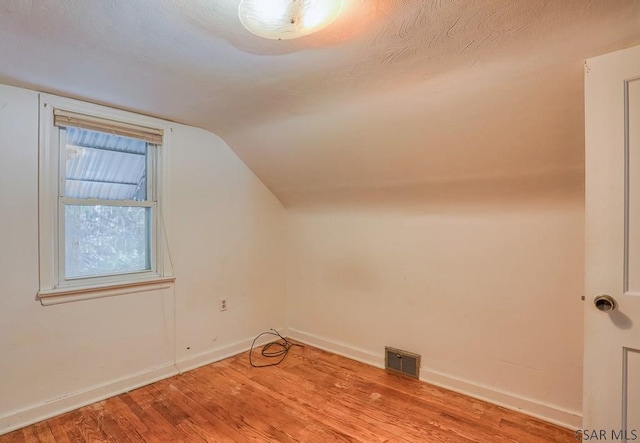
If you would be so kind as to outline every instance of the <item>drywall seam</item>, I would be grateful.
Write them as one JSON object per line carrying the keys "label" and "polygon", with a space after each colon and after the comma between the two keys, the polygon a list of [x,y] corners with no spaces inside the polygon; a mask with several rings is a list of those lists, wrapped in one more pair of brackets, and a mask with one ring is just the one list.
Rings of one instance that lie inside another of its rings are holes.
{"label": "drywall seam", "polygon": [[[86,390],[56,399],[40,403],[18,411],[13,412],[0,418],[0,435],[5,434],[24,427],[97,402],[153,383],[232,356],[248,351],[255,337],[251,337],[201,354],[174,362],[170,361],[159,367],[150,370],[95,386]],[[279,328],[279,332],[285,337],[288,333],[287,328]],[[260,340],[255,344],[264,344],[269,340],[265,338],[264,340]]]}
{"label": "drywall seam", "polygon": [[[563,427],[572,430],[581,428],[582,414],[577,411],[572,411],[553,405],[543,403],[539,401],[478,384],[471,381],[461,379],[427,369],[421,368],[420,380],[440,387],[528,415]],[[384,368],[384,358],[382,349],[380,355],[320,336],[291,328],[287,328],[288,337],[301,342],[375,367]]]}

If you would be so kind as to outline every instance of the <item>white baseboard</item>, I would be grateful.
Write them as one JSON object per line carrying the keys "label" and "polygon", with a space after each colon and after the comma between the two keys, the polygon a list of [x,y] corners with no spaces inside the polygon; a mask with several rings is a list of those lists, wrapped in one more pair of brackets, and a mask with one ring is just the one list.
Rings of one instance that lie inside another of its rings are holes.
{"label": "white baseboard", "polygon": [[177,374],[178,370],[170,361],[167,365],[114,381],[79,392],[49,401],[44,402],[7,415],[0,418],[0,435],[56,416],[105,399],[149,384]]}
{"label": "white baseboard", "polygon": [[[254,337],[252,337],[191,357],[174,362],[168,362],[163,366],[130,376],[119,379],[59,398],[34,405],[18,411],[12,412],[7,415],[0,417],[0,435],[56,416],[102,400],[127,392],[152,383],[229,357],[247,351],[250,347]],[[256,345],[263,344],[274,338],[268,336],[257,341]],[[278,330],[284,337],[287,333],[286,327]]]}
{"label": "white baseboard", "polygon": [[461,379],[426,369],[421,369],[420,380],[462,394],[481,400],[543,420],[574,431],[581,428],[582,420],[582,414],[577,411],[572,411],[553,405],[481,385],[473,382]]}
{"label": "white baseboard", "polygon": [[[61,414],[152,383],[244,352],[250,348],[253,338],[249,338],[191,357],[137,374],[117,380],[76,393],[14,412],[0,418],[0,435]],[[582,418],[579,412],[567,410],[512,394],[500,391],[433,371],[422,369],[420,380],[538,418],[574,430],[580,428]],[[379,368],[384,368],[384,357],[334,340],[290,328],[282,328],[278,330],[282,335],[336,354]],[[273,337],[265,336],[255,344],[261,345],[271,340]]]}
{"label": "white baseboard", "polygon": [[293,328],[287,328],[288,337],[332,353],[339,355],[379,368],[384,368],[384,356],[380,356],[365,350],[358,349],[347,344],[312,334],[307,333]]}
{"label": "white baseboard", "polygon": [[[423,368],[421,368],[420,380],[431,384],[531,416],[535,417],[571,430],[575,430],[581,427],[582,417],[581,412],[573,411],[514,394],[498,390],[475,383]],[[365,350],[354,348],[347,344],[291,328],[287,331],[290,338],[351,359],[380,368],[384,368],[384,357]]]}
{"label": "white baseboard", "polygon": [[[216,349],[183,359],[177,360],[176,365],[180,373],[183,373],[233,356],[249,350],[255,337],[244,339]],[[255,346],[260,346],[274,340],[274,336],[266,335],[255,341]],[[283,336],[287,336],[288,332],[287,328],[280,328],[276,330]]]}

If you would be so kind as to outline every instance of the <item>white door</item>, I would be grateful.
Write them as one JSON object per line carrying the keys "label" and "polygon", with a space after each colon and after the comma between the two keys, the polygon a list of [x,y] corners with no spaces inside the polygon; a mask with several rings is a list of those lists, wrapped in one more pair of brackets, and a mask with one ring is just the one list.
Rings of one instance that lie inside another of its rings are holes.
{"label": "white door", "polygon": [[585,331],[583,425],[586,439],[601,441],[640,441],[640,46],[587,60],[585,67],[586,195],[586,234]]}

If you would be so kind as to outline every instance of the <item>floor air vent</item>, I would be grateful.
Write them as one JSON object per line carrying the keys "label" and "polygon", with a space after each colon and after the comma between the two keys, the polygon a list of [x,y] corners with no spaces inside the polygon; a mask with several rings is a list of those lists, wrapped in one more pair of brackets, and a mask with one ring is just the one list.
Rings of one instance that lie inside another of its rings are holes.
{"label": "floor air vent", "polygon": [[420,355],[390,347],[385,347],[385,368],[390,371],[397,372],[410,376],[414,378],[419,378],[420,359]]}

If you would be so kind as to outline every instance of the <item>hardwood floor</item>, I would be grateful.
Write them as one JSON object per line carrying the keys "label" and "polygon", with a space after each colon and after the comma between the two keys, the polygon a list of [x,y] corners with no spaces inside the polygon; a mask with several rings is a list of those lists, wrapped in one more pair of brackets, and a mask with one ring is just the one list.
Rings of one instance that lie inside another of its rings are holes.
{"label": "hardwood floor", "polygon": [[[573,432],[518,413],[316,349],[293,347],[281,365],[267,368],[252,368],[245,353],[94,404],[1,436],[0,442],[157,442],[334,442],[569,442],[574,441]],[[255,352],[254,363],[263,358]]]}

